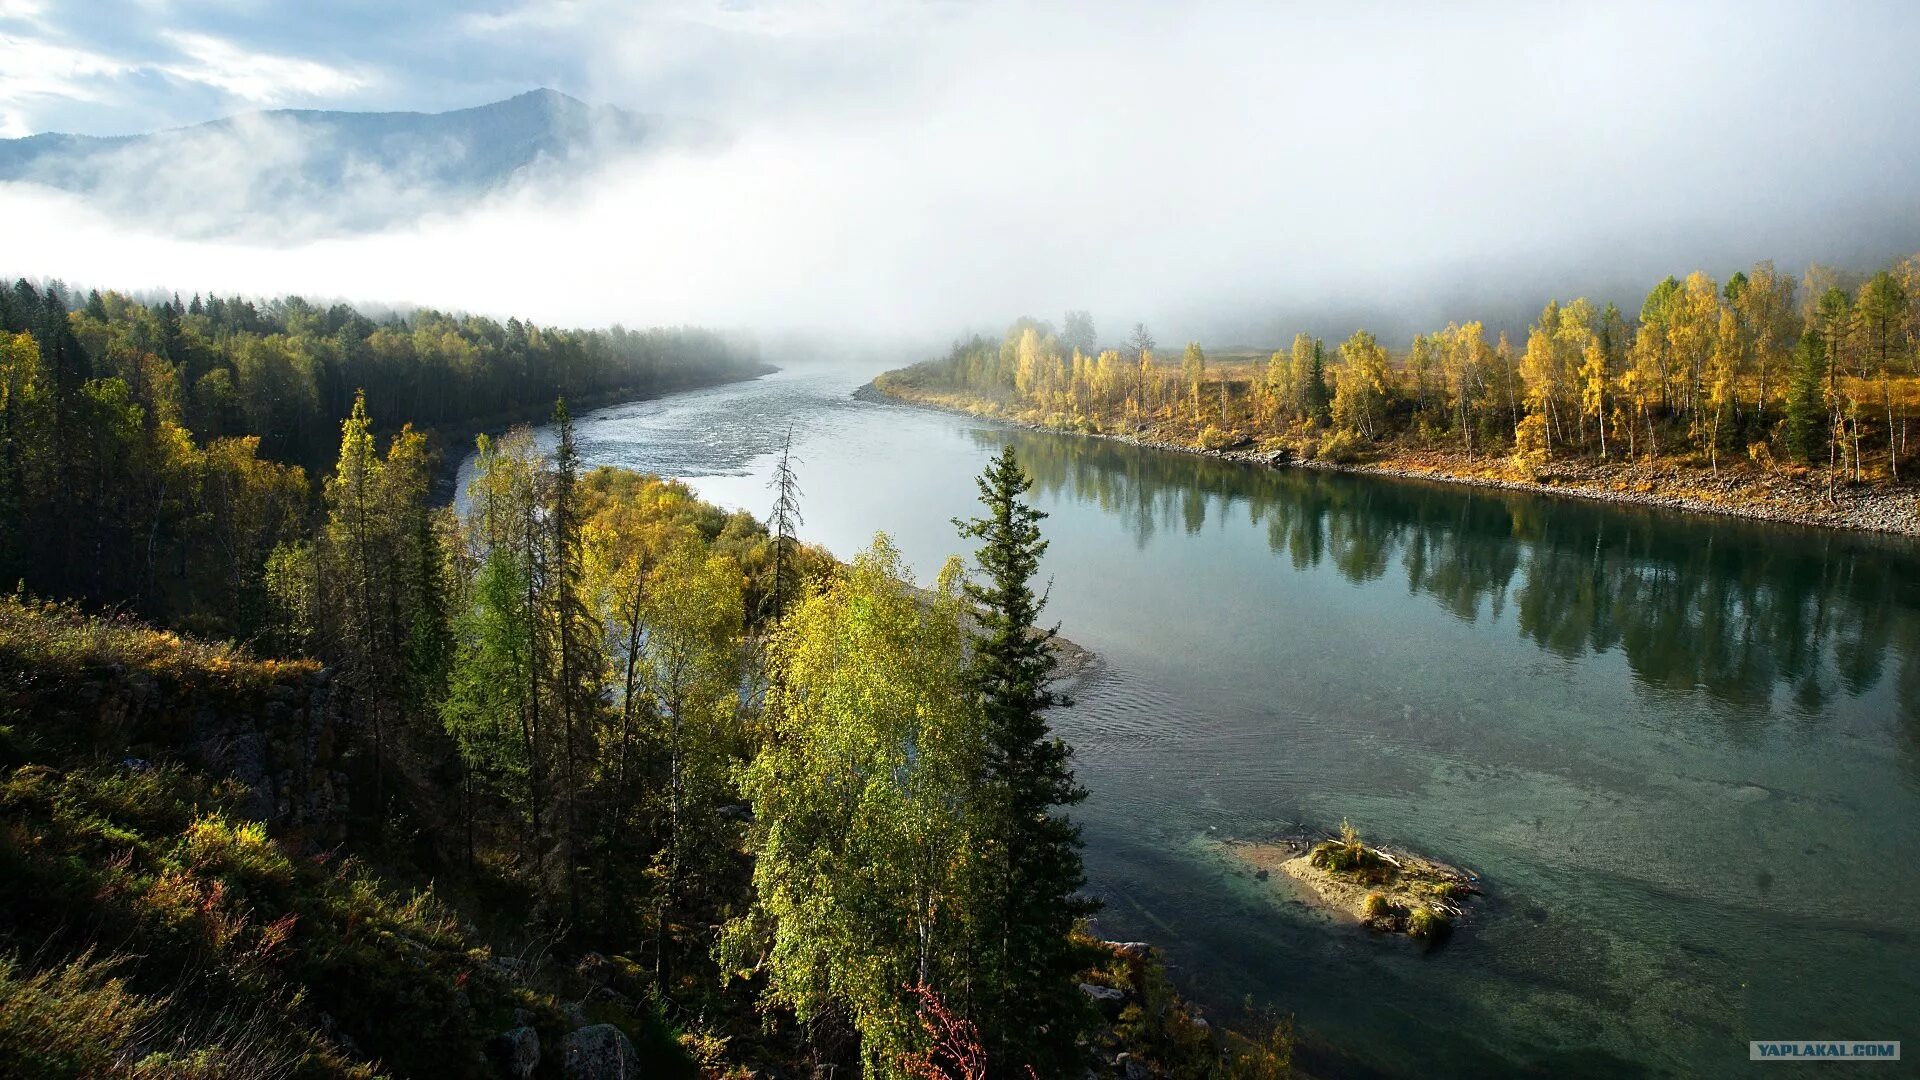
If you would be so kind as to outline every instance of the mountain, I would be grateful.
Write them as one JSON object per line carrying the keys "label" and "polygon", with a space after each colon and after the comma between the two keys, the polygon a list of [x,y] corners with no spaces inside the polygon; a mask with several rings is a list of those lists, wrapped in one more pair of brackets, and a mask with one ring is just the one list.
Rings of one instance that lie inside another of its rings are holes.
{"label": "mountain", "polygon": [[245,232],[320,234],[377,229],[517,185],[560,183],[618,156],[677,142],[701,140],[708,133],[692,122],[588,104],[556,91],[541,88],[492,104],[440,113],[274,110],[246,113],[198,125],[133,136],[103,137],[50,133],[0,141],[0,181],[25,182],[73,192],[112,210],[161,223],[170,231],[199,235]]}

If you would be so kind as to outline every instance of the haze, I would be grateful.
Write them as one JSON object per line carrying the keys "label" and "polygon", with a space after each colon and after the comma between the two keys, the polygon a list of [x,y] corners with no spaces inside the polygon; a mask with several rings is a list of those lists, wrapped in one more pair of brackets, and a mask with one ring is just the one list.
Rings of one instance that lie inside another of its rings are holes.
{"label": "haze", "polygon": [[[191,170],[191,185],[128,177],[157,193],[143,214],[25,184],[0,184],[4,272],[130,289],[306,294],[422,304],[569,324],[694,324],[943,340],[966,328],[997,329],[1015,315],[1089,307],[1108,340],[1143,319],[1164,339],[1267,343],[1301,328],[1339,335],[1362,323],[1396,334],[1461,318],[1520,322],[1548,296],[1587,293],[1634,307],[1653,280],[1699,267],[1719,275],[1760,258],[1864,266],[1920,247],[1920,128],[1911,119],[1920,91],[1920,12],[1904,4],[1852,5],[1844,20],[1813,4],[1596,5],[1576,14],[1523,3],[1463,7],[1214,5],[663,4],[636,18],[612,3],[535,3],[469,16],[427,5],[398,29],[367,13],[362,33],[303,34],[301,20],[240,5],[205,15],[130,7],[117,19],[8,0],[0,9],[0,111],[8,135],[50,130],[116,135],[267,107],[447,109],[547,84],[590,101],[714,122],[724,141],[636,153],[562,186],[520,186],[471,205],[430,207],[404,226],[349,237],[287,226],[301,206],[262,215],[243,195],[274,154],[242,145],[157,168]],[[177,228],[188,212],[223,220],[217,236]],[[365,189],[404,199],[404,172]]]}

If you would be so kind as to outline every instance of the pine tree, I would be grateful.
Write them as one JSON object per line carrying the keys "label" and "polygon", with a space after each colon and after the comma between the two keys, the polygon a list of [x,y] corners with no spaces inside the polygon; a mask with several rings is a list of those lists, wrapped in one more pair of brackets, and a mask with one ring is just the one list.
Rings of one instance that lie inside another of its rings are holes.
{"label": "pine tree", "polygon": [[1807,463],[1813,463],[1827,442],[1827,415],[1824,389],[1826,358],[1825,346],[1818,331],[1810,331],[1801,338],[1788,391],[1785,435],[1788,448],[1794,456]]}
{"label": "pine tree", "polygon": [[776,499],[768,523],[774,550],[773,579],[769,596],[770,605],[769,618],[777,620],[797,591],[792,581],[796,569],[792,553],[795,527],[804,523],[799,507],[800,489],[792,466],[791,443],[792,432],[790,427],[784,439],[780,457],[769,485],[776,490]]}
{"label": "pine tree", "polygon": [[595,628],[586,606],[582,582],[581,517],[578,492],[579,460],[571,417],[563,398],[556,401],[552,421],[560,436],[552,464],[548,511],[550,537],[547,597],[551,605],[549,623],[555,688],[552,699],[560,710],[562,808],[565,833],[565,870],[569,913],[577,925],[580,915],[579,867],[581,860],[581,791],[591,752],[592,717],[601,676]]}
{"label": "pine tree", "polygon": [[1069,747],[1050,732],[1046,711],[1069,703],[1049,687],[1057,662],[1052,649],[1053,629],[1041,630],[1035,624],[1046,601],[1031,586],[1047,546],[1037,525],[1046,515],[1021,499],[1032,485],[1008,445],[977,481],[985,516],[955,523],[963,537],[982,541],[977,556],[981,579],[967,583],[964,594],[977,607],[979,620],[969,675],[985,716],[988,742],[983,794],[994,811],[990,833],[998,833],[988,858],[1001,860],[989,875],[999,877],[981,922],[980,1021],[996,1060],[1010,1073],[1017,1064],[1030,1064],[1046,1075],[1067,1075],[1078,1063],[1074,1036],[1086,1019],[1086,1002],[1075,985],[1077,962],[1068,936],[1077,921],[1096,909],[1079,891],[1084,883],[1079,830],[1061,811],[1087,796],[1073,779]]}
{"label": "pine tree", "polygon": [[1326,368],[1323,341],[1316,337],[1313,341],[1307,376],[1305,397],[1308,416],[1316,425],[1325,426],[1331,422],[1331,407],[1332,396],[1326,377]]}

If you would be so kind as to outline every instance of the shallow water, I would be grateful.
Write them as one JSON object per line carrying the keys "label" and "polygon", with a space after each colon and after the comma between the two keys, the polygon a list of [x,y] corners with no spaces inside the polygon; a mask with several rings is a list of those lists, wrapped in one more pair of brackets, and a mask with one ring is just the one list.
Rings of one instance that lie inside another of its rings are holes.
{"label": "shallow water", "polygon": [[[1047,513],[1052,618],[1104,662],[1056,724],[1076,748],[1091,889],[1105,901],[1101,932],[1165,945],[1183,985],[1219,1012],[1247,999],[1281,1008],[1346,1055],[1332,1071],[1422,1075],[1746,1075],[1748,1039],[1920,1039],[1920,937],[1912,907],[1920,877],[1920,550],[1910,543],[1424,483],[1251,467],[1095,440],[1027,432],[849,396],[873,372],[802,367],[756,381],[600,410],[577,422],[584,459],[683,477],[710,500],[766,514],[772,457],[790,425],[804,494],[805,536],[846,557],[886,529],[925,580],[960,546],[948,519],[972,512],[973,476],[1009,440],[1037,480],[1033,498]],[[1213,856],[1208,840],[1330,826],[1345,817],[1368,834],[1483,873],[1491,896],[1468,930],[1438,951],[1334,928]]]}

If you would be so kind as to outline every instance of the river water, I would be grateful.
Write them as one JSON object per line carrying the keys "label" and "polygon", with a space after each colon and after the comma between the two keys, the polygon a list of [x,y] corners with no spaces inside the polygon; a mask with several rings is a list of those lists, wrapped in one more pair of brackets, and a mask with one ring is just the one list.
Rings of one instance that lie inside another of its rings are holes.
{"label": "river water", "polygon": [[[1164,945],[1181,986],[1222,1016],[1244,1001],[1295,1013],[1328,1072],[1406,1076],[1747,1075],[1749,1039],[1904,1039],[1920,1053],[1920,551],[1905,542],[1424,483],[1239,465],[1085,438],[1034,433],[851,396],[871,370],[797,367],[756,381],[601,409],[577,421],[583,458],[683,478],[708,500],[766,514],[773,454],[791,427],[808,538],[848,557],[885,529],[925,581],[961,544],[949,521],[974,509],[973,475],[1009,440],[1033,474],[1049,540],[1050,615],[1103,661],[1056,720],[1091,798],[1077,810],[1102,934]],[[1490,893],[1467,929],[1438,950],[1334,926],[1220,860],[1214,841],[1330,828],[1345,817],[1375,838],[1478,871]]]}

